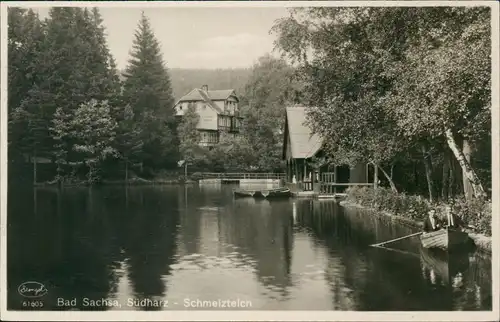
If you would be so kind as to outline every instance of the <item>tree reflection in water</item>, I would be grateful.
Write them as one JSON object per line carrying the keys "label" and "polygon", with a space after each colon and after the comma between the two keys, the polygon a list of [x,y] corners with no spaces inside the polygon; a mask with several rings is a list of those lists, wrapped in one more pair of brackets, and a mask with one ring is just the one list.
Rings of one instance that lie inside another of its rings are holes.
{"label": "tree reflection in water", "polygon": [[[449,259],[442,261],[420,251],[418,239],[410,238],[390,245],[399,252],[369,247],[370,244],[410,234],[414,229],[392,222],[388,217],[371,215],[359,210],[345,210],[331,200],[279,200],[233,199],[231,186],[189,186],[121,187],[9,190],[8,215],[8,308],[22,309],[17,287],[26,280],[34,280],[46,285],[48,289],[44,309],[68,309],[56,307],[56,298],[119,299],[125,306],[127,299],[181,299],[190,296],[206,299],[239,297],[252,300],[254,309],[417,310],[491,310],[491,258],[472,253],[460,262]],[[144,307],[122,309],[156,309]],[[88,309],[79,304],[77,309]]]}

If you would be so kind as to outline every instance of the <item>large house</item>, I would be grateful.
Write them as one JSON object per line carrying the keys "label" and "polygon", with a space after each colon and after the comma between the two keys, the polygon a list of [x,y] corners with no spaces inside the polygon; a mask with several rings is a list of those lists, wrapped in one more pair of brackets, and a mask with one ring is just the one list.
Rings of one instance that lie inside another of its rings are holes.
{"label": "large house", "polygon": [[191,91],[179,99],[174,106],[177,116],[183,116],[190,106],[194,106],[200,117],[197,128],[201,135],[201,140],[200,145],[211,147],[218,143],[222,136],[226,135],[233,136],[239,135],[241,127],[241,119],[238,106],[239,100],[233,89],[223,90],[209,90],[207,84],[200,88],[196,88]]}

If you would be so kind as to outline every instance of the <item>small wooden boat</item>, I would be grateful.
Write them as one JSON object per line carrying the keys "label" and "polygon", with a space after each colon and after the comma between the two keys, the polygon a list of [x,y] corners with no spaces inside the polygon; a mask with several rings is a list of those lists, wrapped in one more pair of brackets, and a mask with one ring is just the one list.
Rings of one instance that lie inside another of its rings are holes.
{"label": "small wooden boat", "polygon": [[291,195],[291,191],[287,188],[275,188],[277,189],[261,190],[234,190],[233,193],[235,197],[245,197],[264,198],[268,199],[283,198],[290,197]]}
{"label": "small wooden boat", "polygon": [[291,193],[290,189],[286,188],[276,188],[278,189],[264,190],[260,191],[260,193],[263,197],[268,199],[281,198],[287,198],[291,197]]}
{"label": "small wooden boat", "polygon": [[450,228],[444,228],[437,231],[429,232],[424,232],[420,237],[421,242],[423,247],[428,249],[432,249],[434,248],[449,251],[462,247],[466,246],[469,242],[469,238],[468,234],[459,230],[454,229]]}

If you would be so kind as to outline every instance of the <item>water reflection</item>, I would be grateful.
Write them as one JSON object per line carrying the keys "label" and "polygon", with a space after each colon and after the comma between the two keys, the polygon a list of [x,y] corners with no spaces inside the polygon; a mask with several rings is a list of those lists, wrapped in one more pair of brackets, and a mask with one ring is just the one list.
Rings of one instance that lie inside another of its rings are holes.
{"label": "water reflection", "polygon": [[[487,257],[469,253],[461,258],[444,258],[420,250],[418,240],[412,238],[391,244],[393,250],[372,248],[367,245],[412,233],[413,228],[396,224],[386,217],[375,217],[358,210],[345,210],[330,200],[258,200],[251,198],[233,199],[231,185],[193,185],[181,187],[123,187],[21,190],[9,193],[8,264],[9,308],[22,309],[22,298],[16,291],[18,285],[31,279],[47,285],[49,292],[44,299],[45,309],[100,309],[155,310],[166,308],[145,305],[128,306],[129,300],[169,300],[171,309],[184,309],[184,299],[199,300],[235,299],[252,301],[251,309],[374,310],[491,310],[491,260]],[[115,299],[122,307],[88,307],[82,299]],[[57,306],[57,298],[78,299],[76,307]]]}

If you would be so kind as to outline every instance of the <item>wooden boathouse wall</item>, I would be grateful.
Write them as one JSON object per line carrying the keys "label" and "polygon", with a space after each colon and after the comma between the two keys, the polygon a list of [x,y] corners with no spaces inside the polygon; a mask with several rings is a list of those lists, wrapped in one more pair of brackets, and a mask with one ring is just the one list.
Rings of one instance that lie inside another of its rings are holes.
{"label": "wooden boathouse wall", "polygon": [[[342,166],[330,166],[326,165],[316,169],[312,168],[310,164],[314,157],[320,157],[323,153],[323,141],[320,137],[313,133],[309,127],[305,124],[308,107],[295,106],[286,108],[283,151],[283,158],[286,164],[286,170],[285,181],[289,184],[293,184],[295,178],[297,190],[310,191],[315,191],[321,193],[331,193],[340,192],[345,189],[348,185],[365,185],[369,183],[369,167],[365,164],[358,164],[354,167]],[[341,189],[340,183],[345,184]]]}

